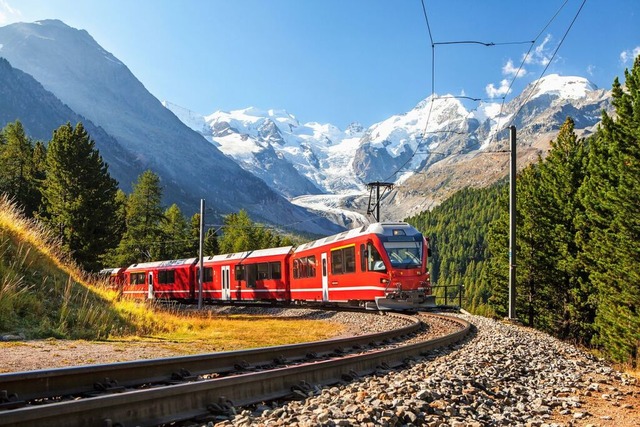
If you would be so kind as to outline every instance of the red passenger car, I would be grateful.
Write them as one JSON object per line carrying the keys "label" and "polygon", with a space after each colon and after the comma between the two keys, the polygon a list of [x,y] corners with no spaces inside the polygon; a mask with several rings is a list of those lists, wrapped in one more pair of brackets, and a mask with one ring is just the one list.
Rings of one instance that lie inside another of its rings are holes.
{"label": "red passenger car", "polygon": [[[429,251],[428,242],[417,229],[405,223],[375,223],[307,243],[295,248],[291,246],[211,256],[203,260],[202,299],[210,301],[268,301],[338,303],[362,306],[377,309],[413,309],[433,305],[427,264]],[[118,274],[123,278],[123,296],[142,299],[196,300],[199,296],[198,267],[196,258],[134,264]]]}
{"label": "red passenger car", "polygon": [[125,278],[123,288],[123,296],[141,299],[193,300],[194,296],[195,271],[194,267],[197,258],[184,259],[141,263],[130,265],[124,272]]}
{"label": "red passenger car", "polygon": [[230,301],[234,300],[255,301],[289,301],[288,284],[288,265],[287,260],[292,250],[292,246],[285,247],[265,249],[228,254],[218,255],[204,259],[203,299]]}
{"label": "red passenger car", "polygon": [[432,304],[429,275],[427,269],[428,242],[415,228],[405,223],[375,223],[301,245],[295,250],[290,258],[291,277],[290,282],[290,290],[291,300],[347,303],[385,309],[392,308],[403,309]]}

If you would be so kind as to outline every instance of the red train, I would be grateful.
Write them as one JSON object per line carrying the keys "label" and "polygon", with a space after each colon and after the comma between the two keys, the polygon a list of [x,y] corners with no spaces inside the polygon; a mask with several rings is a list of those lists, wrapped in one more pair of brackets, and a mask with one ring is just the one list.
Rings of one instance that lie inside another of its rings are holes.
{"label": "red train", "polygon": [[[430,252],[427,239],[413,227],[405,223],[376,223],[320,239],[295,247],[291,246],[212,256],[203,258],[202,299],[206,301],[264,301],[337,303],[381,309],[409,309],[433,305],[427,261]],[[193,301],[199,299],[199,264],[197,258],[134,264],[125,269],[111,269],[103,270],[121,289],[123,296],[144,299],[160,299]]]}

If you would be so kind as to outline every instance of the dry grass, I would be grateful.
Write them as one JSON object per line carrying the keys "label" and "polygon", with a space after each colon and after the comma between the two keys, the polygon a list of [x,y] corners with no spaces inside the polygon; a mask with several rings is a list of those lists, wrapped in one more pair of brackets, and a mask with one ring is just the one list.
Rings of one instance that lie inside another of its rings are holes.
{"label": "dry grass", "polygon": [[156,312],[156,315],[165,320],[166,330],[144,336],[124,337],[118,340],[133,341],[151,341],[159,343],[166,348],[175,349],[179,346],[188,343],[190,353],[217,351],[227,351],[241,349],[282,345],[326,339],[342,332],[344,327],[326,321],[277,318],[266,316],[229,316],[225,315],[200,318]]}
{"label": "dry grass", "polygon": [[6,196],[0,196],[0,333],[22,334],[28,338],[50,338],[100,340],[154,340],[169,344],[194,343],[209,351],[268,346],[323,339],[340,332],[335,325],[328,327],[328,322],[264,317],[241,317],[193,314],[186,315],[179,311],[129,300],[120,299],[117,293],[95,278],[81,270],[60,248],[59,241],[38,221],[26,218]]}

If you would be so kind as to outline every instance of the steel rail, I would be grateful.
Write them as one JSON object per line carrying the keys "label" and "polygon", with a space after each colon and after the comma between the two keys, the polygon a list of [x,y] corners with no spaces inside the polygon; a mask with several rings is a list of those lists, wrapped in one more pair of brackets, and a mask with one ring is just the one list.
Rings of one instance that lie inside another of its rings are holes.
{"label": "steel rail", "polygon": [[379,365],[399,366],[406,358],[422,354],[427,351],[453,344],[467,335],[471,328],[470,324],[461,319],[445,317],[460,324],[461,329],[451,334],[430,340],[383,350],[377,350],[357,355],[350,355],[337,359],[280,368],[272,370],[143,390],[39,406],[26,407],[0,413],[0,425],[25,426],[34,425],[61,426],[114,425],[118,423],[124,425],[152,426],[207,415],[209,406],[231,401],[236,407],[287,396],[295,386],[303,381],[309,384],[324,385],[336,383],[347,373],[368,374],[375,371]]}
{"label": "steel rail", "polygon": [[420,322],[415,317],[398,314],[387,314],[405,319],[410,323],[406,326],[394,330],[364,335],[305,343],[261,348],[158,359],[151,359],[109,364],[101,364],[0,374],[0,391],[7,395],[15,395],[19,401],[28,401],[97,392],[96,385],[104,390],[115,385],[115,392],[123,387],[134,387],[147,384],[165,383],[181,379],[185,377],[209,374],[223,374],[262,365],[272,365],[288,361],[301,360],[314,353],[321,356],[343,349],[385,342],[416,332],[420,327]]}

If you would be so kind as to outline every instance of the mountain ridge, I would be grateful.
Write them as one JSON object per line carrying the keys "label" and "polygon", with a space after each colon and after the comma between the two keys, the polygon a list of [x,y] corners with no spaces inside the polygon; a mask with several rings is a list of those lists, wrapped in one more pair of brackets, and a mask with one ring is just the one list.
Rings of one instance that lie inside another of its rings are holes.
{"label": "mountain ridge", "polygon": [[[218,111],[196,120],[210,141],[248,170],[262,170],[264,181],[277,188],[274,180],[265,175],[256,153],[266,150],[274,152],[288,167],[292,167],[322,190],[322,194],[279,191],[296,203],[325,212],[335,221],[347,225],[366,221],[362,214],[367,210],[366,183],[376,181],[392,181],[397,187],[385,197],[386,213],[382,218],[397,220],[435,206],[455,190],[467,186],[487,185],[506,175],[507,169],[501,153],[508,147],[508,126],[513,123],[518,129],[519,163],[523,166],[535,160],[548,149],[549,143],[568,115],[574,119],[578,134],[587,135],[600,119],[600,110],[611,110],[609,92],[598,88],[583,77],[551,74],[529,84],[522,93],[503,105],[496,103],[482,103],[473,109],[468,109],[459,98],[451,95],[429,96],[417,103],[413,109],[390,117],[365,129],[360,124],[355,134],[344,131],[330,124],[299,123],[295,116],[283,110],[279,110],[284,119],[271,111],[250,108],[226,112]],[[271,139],[258,130],[265,122],[269,123]],[[341,156],[331,157],[330,153],[341,149]],[[331,168],[330,162],[336,160],[338,167]],[[356,215],[346,214],[352,208]],[[327,203],[322,210],[322,201]]]}
{"label": "mountain ridge", "polygon": [[[204,198],[215,211],[217,217],[244,209],[255,219],[274,224],[288,225],[308,232],[321,234],[339,231],[340,227],[300,207],[294,205],[267,186],[264,181],[242,169],[196,132],[186,126],[154,97],[123,63],[101,47],[86,31],[74,29],[57,20],[43,20],[33,24],[21,23],[0,27],[0,55],[8,60],[13,67],[31,75],[48,91],[77,113],[99,126],[128,151],[137,176],[149,168],[161,177],[166,202],[177,202],[188,215],[198,210],[200,198]],[[114,165],[111,173],[120,181],[129,173]]]}
{"label": "mountain ridge", "polygon": [[[31,24],[14,24],[0,28],[0,56],[7,58],[13,67],[32,75],[42,87],[104,133],[106,160],[112,164],[114,176],[121,182],[150,168],[160,175],[166,190],[166,199],[194,211],[201,197],[215,207],[217,216],[244,208],[256,219],[277,224],[297,224],[306,231],[325,233],[367,222],[367,183],[374,181],[392,181],[395,190],[385,195],[382,219],[398,220],[438,204],[454,191],[465,186],[486,185],[507,174],[503,151],[508,145],[508,126],[512,124],[518,128],[519,163],[523,166],[545,153],[549,143],[567,116],[574,118],[578,134],[588,135],[599,121],[601,110],[611,110],[610,92],[597,88],[584,77],[548,75],[529,85],[508,103],[473,103],[455,96],[434,94],[418,102],[415,107],[366,128],[356,122],[342,130],[330,123],[302,122],[285,110],[249,108],[201,115],[168,102],[162,103],[147,91],[124,64],[100,46],[86,31],[74,29],[59,21],[49,20]],[[333,223],[316,216],[327,216]]]}

